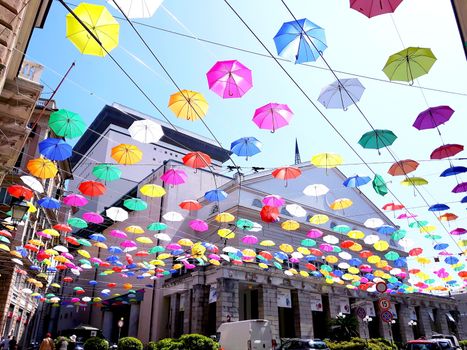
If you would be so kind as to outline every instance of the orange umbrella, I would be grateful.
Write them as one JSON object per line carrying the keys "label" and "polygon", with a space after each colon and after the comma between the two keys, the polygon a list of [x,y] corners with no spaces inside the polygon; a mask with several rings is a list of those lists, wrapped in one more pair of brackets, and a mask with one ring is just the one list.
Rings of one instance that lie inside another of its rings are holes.
{"label": "orange umbrella", "polygon": [[85,181],[80,184],[78,188],[80,192],[84,194],[89,196],[94,197],[100,196],[104,194],[106,190],[106,186],[100,182],[89,180],[90,181]]}
{"label": "orange umbrella", "polygon": [[442,221],[452,221],[457,219],[458,217],[458,216],[452,213],[446,213],[444,214],[439,216],[439,220]]}
{"label": "orange umbrella", "polygon": [[44,179],[53,178],[57,174],[58,170],[54,163],[47,159],[43,158],[31,159],[27,164],[27,168],[33,176],[40,177],[38,178]]}
{"label": "orange umbrella", "polygon": [[404,160],[403,160],[396,162],[389,168],[388,173],[393,176],[399,176],[406,175],[414,171],[418,168],[419,164],[419,163],[414,160],[408,159]]}
{"label": "orange umbrella", "polygon": [[203,168],[207,167],[212,164],[211,163],[211,157],[208,155],[202,152],[190,152],[183,157],[182,160],[185,165],[196,169],[199,168]]}
{"label": "orange umbrella", "polygon": [[198,201],[194,200],[186,200],[179,203],[179,207],[182,209],[190,211],[194,211],[198,210],[202,208],[202,206]]}
{"label": "orange umbrella", "polygon": [[195,91],[187,90],[182,90],[171,95],[169,101],[168,106],[177,117],[187,120],[195,121],[205,116],[207,112],[208,108],[208,104],[206,100],[203,95]]}
{"label": "orange umbrella", "polygon": [[138,147],[130,144],[120,144],[120,145],[113,147],[111,151],[111,155],[113,159],[117,161],[117,163],[127,165],[137,163],[141,161],[143,153]]}
{"label": "orange umbrella", "polygon": [[301,170],[297,167],[289,166],[285,166],[287,167],[281,167],[276,169],[272,172],[272,176],[275,178],[285,180],[287,186],[287,181],[290,179],[294,179],[300,176],[301,174]]}

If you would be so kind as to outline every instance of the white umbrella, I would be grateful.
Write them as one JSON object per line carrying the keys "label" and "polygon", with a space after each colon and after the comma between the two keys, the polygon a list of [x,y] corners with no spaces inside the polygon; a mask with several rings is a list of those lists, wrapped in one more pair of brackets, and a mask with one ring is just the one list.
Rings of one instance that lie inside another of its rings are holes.
{"label": "white umbrella", "polygon": [[20,259],[14,258],[12,258],[11,261],[19,265],[23,265],[23,263]]}
{"label": "white umbrella", "polygon": [[180,213],[173,211],[171,212],[167,212],[167,213],[163,215],[163,219],[164,219],[167,221],[171,221],[175,222],[184,220],[183,219],[183,217]]}
{"label": "white umbrella", "polygon": [[364,222],[364,226],[368,228],[378,228],[384,225],[384,221],[378,218],[369,218]]}
{"label": "white umbrella", "polygon": [[154,236],[155,238],[160,240],[163,241],[171,241],[170,235],[169,237],[167,234],[163,233],[156,233],[158,234],[154,234]]}
{"label": "white umbrella", "polygon": [[42,186],[41,182],[32,176],[31,176],[23,175],[25,176],[21,176],[20,178],[23,182],[25,184],[33,190],[39,193],[43,193],[44,191],[43,184]]}
{"label": "white umbrella", "polygon": [[156,11],[162,4],[163,0],[107,0],[113,7],[118,8],[115,4],[116,2],[118,5],[128,18],[132,19],[135,18],[149,18],[153,16]]}
{"label": "white umbrella", "polygon": [[25,288],[21,291],[25,294],[32,294],[33,292],[32,290],[28,288]]}
{"label": "white umbrella", "polygon": [[365,243],[370,245],[375,243],[379,241],[380,239],[381,238],[377,235],[376,235],[372,234],[374,235],[369,235],[364,238],[364,241]]}
{"label": "white umbrella", "polygon": [[338,255],[341,259],[348,260],[349,260],[353,257],[352,256],[350,253],[343,251],[341,252],[339,252]]}
{"label": "white umbrella", "polygon": [[290,204],[286,205],[286,207],[287,212],[289,212],[292,216],[297,217],[305,217],[306,215],[306,211],[304,208],[297,204]]}
{"label": "white umbrella", "polygon": [[155,143],[159,141],[164,134],[161,125],[153,121],[149,120],[139,120],[133,122],[131,126],[128,128],[131,138],[142,143]]}
{"label": "white umbrella", "polygon": [[354,78],[348,79],[341,79],[323,88],[318,99],[318,100],[324,107],[334,109],[342,109],[345,111],[351,105],[359,101],[365,89],[358,79]]}
{"label": "white umbrella", "polygon": [[91,301],[91,298],[87,296],[86,296],[81,299],[83,302],[87,302]]}
{"label": "white umbrella", "polygon": [[407,238],[403,238],[397,241],[397,243],[401,246],[405,248],[408,248],[414,245],[414,241],[412,239],[405,237]]}
{"label": "white umbrella", "polygon": [[59,252],[67,253],[69,252],[68,248],[62,245],[58,245],[53,248],[53,249]]}
{"label": "white umbrella", "polygon": [[115,221],[120,222],[124,221],[128,219],[128,212],[122,208],[118,207],[111,207],[106,210],[106,216],[112,220]]}
{"label": "white umbrella", "polygon": [[322,184],[311,184],[313,185],[308,185],[303,191],[304,194],[308,196],[312,196],[317,197],[324,195],[329,192],[329,188],[326,186]]}
{"label": "white umbrella", "polygon": [[335,244],[339,243],[339,239],[336,236],[332,235],[327,235],[323,237],[323,241],[324,241],[329,244]]}
{"label": "white umbrella", "polygon": [[252,232],[258,232],[262,230],[262,225],[256,222],[254,222],[252,228],[247,231]]}
{"label": "white umbrella", "polygon": [[293,252],[291,255],[292,258],[298,259],[302,259],[304,257],[302,253],[298,252]]}
{"label": "white umbrella", "polygon": [[345,262],[342,262],[338,264],[338,267],[341,269],[347,269],[351,266],[349,264]]}

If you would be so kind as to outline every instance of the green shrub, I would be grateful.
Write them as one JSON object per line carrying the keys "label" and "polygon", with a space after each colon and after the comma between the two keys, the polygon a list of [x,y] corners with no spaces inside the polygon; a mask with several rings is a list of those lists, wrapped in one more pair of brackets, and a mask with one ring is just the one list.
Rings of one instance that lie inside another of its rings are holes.
{"label": "green shrub", "polygon": [[182,343],[175,339],[170,338],[166,338],[156,342],[151,342],[147,344],[147,350],[183,350]]}
{"label": "green shrub", "polygon": [[143,346],[142,342],[138,339],[133,337],[123,337],[125,338],[121,338],[118,342],[118,350],[143,350]]}
{"label": "green shrub", "polygon": [[[367,348],[371,350],[393,350],[398,348],[394,345],[391,346],[391,342],[387,340],[382,338],[378,338],[370,339],[366,340],[361,338],[352,338],[347,341],[331,341],[327,340],[326,342],[328,346],[331,350],[363,350]],[[368,346],[366,345],[368,341]]]}
{"label": "green shrub", "polygon": [[109,343],[104,339],[97,337],[92,337],[88,339],[87,339],[85,343],[84,344],[84,350],[108,350],[109,348]]}
{"label": "green shrub", "polygon": [[460,346],[464,349],[467,349],[467,340],[460,340],[459,342]]}
{"label": "green shrub", "polygon": [[206,336],[198,334],[188,334],[186,335],[182,335],[179,340],[182,344],[184,350],[217,350],[218,346],[217,342]]}
{"label": "green shrub", "polygon": [[63,341],[67,341],[69,344],[70,340],[70,339],[64,336],[60,336],[58,337],[54,340],[55,346],[55,348],[59,348],[60,346]]}

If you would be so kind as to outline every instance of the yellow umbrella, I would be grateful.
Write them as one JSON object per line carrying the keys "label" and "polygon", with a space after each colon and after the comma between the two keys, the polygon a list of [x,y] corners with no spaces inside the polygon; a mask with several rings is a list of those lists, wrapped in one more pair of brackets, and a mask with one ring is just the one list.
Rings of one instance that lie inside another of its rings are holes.
{"label": "yellow umbrella", "polygon": [[215,266],[220,266],[220,262],[219,261],[214,259],[210,259],[209,262],[211,264]]}
{"label": "yellow umbrella", "polygon": [[311,253],[309,249],[305,247],[299,247],[298,246],[297,251],[304,255],[310,255]]}
{"label": "yellow umbrella", "polygon": [[235,233],[229,229],[219,229],[217,233],[222,238],[228,239],[232,239],[235,238]]}
{"label": "yellow umbrella", "polygon": [[332,255],[329,255],[325,257],[326,262],[331,263],[329,264],[334,264],[338,262],[338,258],[336,256]]}
{"label": "yellow umbrella", "polygon": [[428,181],[423,178],[419,177],[409,177],[402,181],[401,180],[401,184],[407,186],[419,186],[428,184]]}
{"label": "yellow umbrella", "polygon": [[168,106],[177,117],[187,120],[195,121],[205,116],[207,112],[208,108],[208,104],[203,95],[197,92],[189,90],[182,90],[181,92],[177,92],[171,95],[169,101]]}
{"label": "yellow umbrella", "polygon": [[385,260],[381,260],[375,264],[377,268],[383,268],[387,266],[388,266],[388,262]]}
{"label": "yellow umbrella", "polygon": [[33,245],[41,247],[44,246],[44,243],[39,240],[35,239],[32,239],[28,241],[28,243]]}
{"label": "yellow umbrella", "polygon": [[388,249],[389,247],[389,243],[387,241],[381,240],[373,244],[374,249],[378,251],[384,251]]}
{"label": "yellow umbrella", "polygon": [[346,198],[339,198],[341,199],[337,199],[330,204],[330,208],[334,210],[343,210],[351,206],[353,203],[350,199]]}
{"label": "yellow umbrella", "polygon": [[120,144],[120,145],[113,147],[111,151],[111,156],[117,163],[122,164],[128,165],[137,163],[141,161],[143,153],[138,147],[130,144]]}
{"label": "yellow umbrella", "polygon": [[56,288],[61,288],[61,286],[57,283],[53,283],[49,286]]}
{"label": "yellow umbrella", "polygon": [[167,259],[172,257],[172,255],[167,253],[163,253],[159,255],[158,258],[158,259],[163,260]]}
{"label": "yellow umbrella", "polygon": [[343,159],[340,155],[332,153],[321,153],[312,157],[311,162],[314,165],[319,168],[333,168],[343,163]]}
{"label": "yellow umbrella", "polygon": [[267,264],[263,263],[259,263],[258,266],[263,269],[268,269],[269,267]]}
{"label": "yellow umbrella", "polygon": [[10,254],[18,258],[22,258],[22,256],[20,252],[16,251],[10,251]]}
{"label": "yellow umbrella", "polygon": [[27,164],[27,168],[33,176],[40,177],[38,178],[44,179],[53,178],[57,174],[58,170],[54,163],[48,159],[40,158],[30,160]]}
{"label": "yellow umbrella", "polygon": [[0,244],[0,250],[3,250],[9,252],[10,250],[10,249],[7,245],[3,244]]}
{"label": "yellow umbrella", "polygon": [[105,51],[99,44],[88,32],[78,20],[70,12],[66,17],[66,36],[76,47],[81,53],[86,54],[104,57],[106,53],[118,46],[119,32],[119,24],[112,16],[108,10],[103,6],[85,3],[81,3],[72,11],[99,40]]}
{"label": "yellow umbrella", "polygon": [[293,252],[294,250],[294,248],[289,244],[284,243],[279,246],[279,249],[288,254]]}
{"label": "yellow umbrella", "polygon": [[432,261],[429,258],[417,256],[415,260],[419,263],[422,264],[428,264]]}
{"label": "yellow umbrella", "polygon": [[59,237],[60,235],[60,234],[57,230],[53,229],[47,229],[43,230],[43,232],[50,235],[54,237]]}
{"label": "yellow umbrella", "polygon": [[156,266],[165,266],[165,262],[159,259],[155,260],[150,261],[150,264]]}
{"label": "yellow umbrella", "polygon": [[355,274],[355,275],[360,273],[360,270],[356,267],[350,267],[349,266],[348,271],[350,274]]}
{"label": "yellow umbrella", "polygon": [[127,232],[135,234],[141,234],[145,232],[143,228],[142,230],[142,227],[137,225],[133,225],[126,227],[124,230]]}
{"label": "yellow umbrella", "polygon": [[309,220],[310,223],[318,225],[323,224],[329,221],[329,217],[327,215],[321,214],[315,214],[317,215],[313,215]]}
{"label": "yellow umbrella", "polygon": [[90,252],[85,251],[87,250],[83,250],[79,249],[81,250],[77,250],[78,254],[79,254],[85,258],[87,259],[91,257],[89,253]]}
{"label": "yellow umbrella", "polygon": [[270,247],[275,245],[275,242],[271,240],[264,240],[260,242],[260,245],[263,246]]}
{"label": "yellow umbrella", "polygon": [[300,274],[301,276],[307,278],[305,277],[309,277],[309,273],[306,271],[300,271]]}
{"label": "yellow umbrella", "polygon": [[147,185],[143,185],[140,189],[140,192],[144,195],[150,197],[161,197],[166,194],[166,190],[161,186],[153,184],[145,184]]}
{"label": "yellow umbrella", "polygon": [[363,249],[362,245],[358,243],[354,243],[353,245],[349,247],[349,250],[357,252],[362,250]]}
{"label": "yellow umbrella", "polygon": [[348,237],[354,239],[362,239],[366,236],[365,235],[362,231],[358,230],[352,230],[347,233],[347,235]]}
{"label": "yellow umbrella", "polygon": [[101,242],[95,242],[93,245],[96,247],[104,249],[108,249],[108,247],[105,243]]}
{"label": "yellow umbrella", "polygon": [[420,227],[419,232],[422,233],[429,233],[434,232],[437,228],[436,226],[432,225],[425,225],[427,226]]}
{"label": "yellow umbrella", "polygon": [[377,255],[372,255],[367,258],[367,261],[372,264],[375,264],[381,261],[381,258]]}
{"label": "yellow umbrella", "polygon": [[138,237],[137,236],[136,241],[144,244],[152,244],[153,242],[151,238],[147,237]]}
{"label": "yellow umbrella", "polygon": [[68,262],[68,259],[66,257],[62,256],[55,256],[54,259],[56,261],[62,263]]}
{"label": "yellow umbrella", "polygon": [[242,252],[243,255],[247,257],[256,257],[256,252],[254,250],[250,249],[244,249]]}
{"label": "yellow umbrella", "polygon": [[181,238],[183,239],[180,239],[177,243],[182,246],[185,246],[190,247],[194,245],[194,244],[191,240],[186,238]]}
{"label": "yellow umbrella", "polygon": [[34,206],[32,202],[26,202],[26,204],[28,207],[28,213],[33,213],[37,212],[37,208]]}
{"label": "yellow umbrella", "polygon": [[215,219],[217,222],[224,223],[232,222],[235,218],[235,216],[231,214],[226,212],[219,213],[221,214],[216,215]]}
{"label": "yellow umbrella", "polygon": [[297,221],[293,220],[285,220],[281,225],[282,229],[289,231],[293,231],[298,229],[300,226],[300,225]]}
{"label": "yellow umbrella", "polygon": [[57,251],[54,249],[49,249],[45,250],[45,252],[46,253],[52,256],[57,256],[59,255],[58,251]]}

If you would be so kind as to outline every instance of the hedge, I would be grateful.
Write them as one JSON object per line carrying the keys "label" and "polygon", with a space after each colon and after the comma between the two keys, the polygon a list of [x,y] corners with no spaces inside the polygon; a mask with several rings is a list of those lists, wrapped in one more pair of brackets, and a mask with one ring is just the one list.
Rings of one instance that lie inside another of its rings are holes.
{"label": "hedge", "polygon": [[123,337],[125,338],[121,338],[118,342],[118,350],[143,350],[143,346],[142,342],[138,339],[133,337]]}
{"label": "hedge", "polygon": [[464,349],[467,349],[467,340],[460,340],[459,342],[460,346]]}
{"label": "hedge", "polygon": [[146,350],[216,350],[219,348],[218,343],[210,338],[203,335],[197,334],[188,334],[182,335],[179,339],[175,339],[169,338],[163,339],[157,342],[151,342],[146,345]]}
{"label": "hedge", "polygon": [[97,337],[92,337],[88,339],[87,339],[84,344],[84,350],[108,350],[109,348],[109,343],[104,339]]}
{"label": "hedge", "polygon": [[368,343],[368,348],[371,350],[393,350],[396,348],[395,344],[391,344],[391,342],[383,338],[375,338],[366,340],[361,338],[353,338],[349,341],[325,341],[330,349],[331,350],[365,350],[367,347],[367,341]]}

